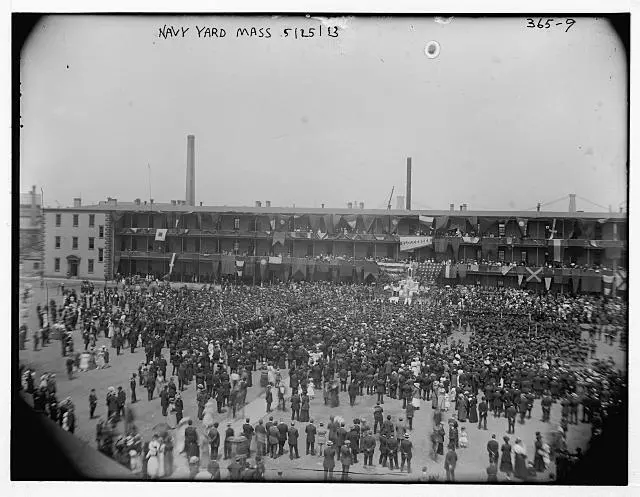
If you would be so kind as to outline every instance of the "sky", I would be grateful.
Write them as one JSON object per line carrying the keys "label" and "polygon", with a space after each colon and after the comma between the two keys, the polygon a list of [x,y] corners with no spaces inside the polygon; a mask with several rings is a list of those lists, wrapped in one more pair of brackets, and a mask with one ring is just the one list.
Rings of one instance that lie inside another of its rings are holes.
{"label": "sky", "polygon": [[[413,157],[413,209],[447,209],[450,203],[467,203],[470,210],[531,209],[540,201],[551,210],[568,210],[568,200],[546,203],[576,192],[578,210],[618,210],[627,197],[627,65],[624,48],[605,19],[580,18],[568,29],[564,18],[554,20],[548,28],[528,28],[526,18],[455,18],[443,23],[431,17],[366,17],[327,19],[296,17],[75,16],[61,15],[44,18],[35,28],[21,54],[21,82],[20,189],[25,193],[33,184],[43,188],[46,206],[69,206],[77,196],[87,205],[113,196],[122,201],[154,198],[156,203],[185,198],[187,134],[196,135],[196,201],[208,205],[253,205],[256,200],[270,200],[273,206],[342,207],[351,201],[364,202],[367,208],[385,208],[393,186],[396,194],[405,194],[406,157]],[[271,38],[236,37],[236,28],[269,28]],[[185,35],[165,38],[158,35],[165,24],[189,29]],[[315,28],[315,37],[294,39],[294,28]],[[437,58],[426,57],[425,46],[435,40],[441,48]],[[226,29],[225,38],[206,37],[204,27]],[[337,37],[326,36],[329,28]]]}

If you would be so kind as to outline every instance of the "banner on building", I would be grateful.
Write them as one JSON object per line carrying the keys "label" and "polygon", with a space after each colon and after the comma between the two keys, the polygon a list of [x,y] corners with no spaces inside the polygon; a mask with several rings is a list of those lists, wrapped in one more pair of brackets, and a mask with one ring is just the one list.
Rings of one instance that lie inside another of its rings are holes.
{"label": "banner on building", "polygon": [[541,282],[542,268],[533,268],[526,267],[525,270],[527,271],[528,275],[526,281],[529,282],[534,282],[538,283]]}
{"label": "banner on building", "polygon": [[157,229],[156,232],[155,237],[155,241],[165,241],[166,239],[167,231],[169,230],[165,229]]}
{"label": "banner on building", "polygon": [[552,281],[552,277],[545,277],[544,279],[545,283],[545,287],[548,292],[551,286]]}
{"label": "banner on building", "polygon": [[562,259],[563,253],[564,241],[559,239],[553,239],[552,242],[553,246],[554,260],[556,262],[562,262],[563,258]]}
{"label": "banner on building", "polygon": [[432,245],[433,241],[433,237],[429,236],[400,236],[400,251],[412,251],[416,249]]}
{"label": "banner on building", "polygon": [[[176,253],[173,253],[169,264],[169,276],[170,274],[171,276],[174,265],[176,257]],[[166,230],[165,231],[166,233]]]}

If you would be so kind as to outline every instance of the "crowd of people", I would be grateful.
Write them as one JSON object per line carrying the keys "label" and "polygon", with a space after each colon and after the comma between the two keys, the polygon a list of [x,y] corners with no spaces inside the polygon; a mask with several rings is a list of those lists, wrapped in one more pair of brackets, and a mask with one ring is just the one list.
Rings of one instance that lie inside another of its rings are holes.
{"label": "crowd of people", "polygon": [[[281,457],[288,442],[290,458],[298,457],[298,437],[305,437],[308,454],[322,456],[326,479],[331,478],[336,460],[341,462],[343,480],[354,463],[372,467],[376,451],[378,465],[411,472],[413,416],[422,403],[430,403],[433,411],[432,460],[442,457],[448,480],[454,480],[458,451],[465,448],[469,428],[486,429],[487,416],[504,417],[508,434],[531,417],[535,399],[541,400],[542,419],[548,422],[551,405],[560,402],[563,416],[554,441],[536,436],[533,461],[529,462],[523,440],[504,438],[502,448],[493,437],[488,443],[490,482],[499,471],[525,481],[555,460],[559,479],[566,475],[571,457],[566,445],[566,433],[572,423],[591,423],[594,436],[599,436],[607,416],[624,408],[625,375],[610,362],[590,363],[596,340],[623,341],[627,305],[621,298],[543,294],[514,289],[490,289],[467,286],[427,288],[413,306],[392,305],[376,287],[322,282],[279,283],[265,286],[230,285],[205,287],[196,290],[149,282],[81,292],[66,291],[61,308],[53,301],[39,310],[41,326],[62,322],[66,334],[81,333],[84,350],[74,351],[63,345],[71,373],[84,368],[109,367],[109,351],[95,346],[100,336],[110,339],[116,356],[144,348],[145,360],[129,379],[129,402],[137,402],[136,388],[146,389],[148,402],[159,399],[162,414],[175,413],[176,425],[184,429],[184,448],[164,430],[145,442],[133,419],[128,419],[126,393],[110,388],[106,395],[107,417],[99,422],[96,439],[100,450],[133,470],[154,478],[171,476],[174,459],[184,452],[194,478],[202,474],[200,445],[191,420],[182,420],[185,407],[180,394],[187,388],[196,388],[197,419],[207,425],[210,447],[208,472],[214,479],[220,475],[218,447],[223,446],[223,459],[230,458],[231,438],[239,437],[236,454],[228,468],[232,479],[264,479],[264,459]],[[247,423],[237,435],[207,421],[207,414],[228,411],[233,418],[241,413],[256,370],[260,371],[260,386],[265,388],[266,410],[291,411],[291,424],[275,421]],[[33,370],[22,371],[25,390],[33,395],[34,407],[73,431],[75,423],[71,398],[58,405],[50,376],[36,387]],[[358,396],[375,396],[377,404],[372,415],[349,423],[341,417],[339,392],[347,392],[352,406]],[[329,420],[315,423],[309,405],[315,395],[336,412]],[[389,399],[402,402],[403,416],[394,420],[382,412]],[[468,335],[468,343],[451,338],[457,332]],[[92,406],[100,402],[94,390],[88,397]],[[586,327],[591,338],[581,338]]]}

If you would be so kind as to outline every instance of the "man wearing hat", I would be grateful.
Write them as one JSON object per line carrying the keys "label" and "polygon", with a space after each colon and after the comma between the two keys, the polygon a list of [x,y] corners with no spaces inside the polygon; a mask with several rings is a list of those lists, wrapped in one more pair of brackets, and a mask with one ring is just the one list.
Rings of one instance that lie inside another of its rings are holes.
{"label": "man wearing hat", "polygon": [[445,457],[444,466],[446,473],[446,480],[451,482],[455,481],[455,470],[457,463],[458,457],[454,447],[450,447]]}
{"label": "man wearing hat", "polygon": [[243,425],[242,430],[243,434],[247,439],[249,448],[248,455],[250,458],[250,448],[252,439],[254,435],[255,430],[253,426],[252,426],[250,422],[250,418],[246,418],[245,424]]}
{"label": "man wearing hat", "polygon": [[210,448],[210,460],[217,460],[218,456],[219,447],[220,441],[220,434],[218,430],[218,426],[219,426],[218,422],[214,422],[213,426],[209,430],[207,434],[209,440]]}
{"label": "man wearing hat", "polygon": [[397,440],[391,432],[387,439],[387,451],[389,463],[389,470],[399,469],[398,458],[398,449],[399,445]]}
{"label": "man wearing hat", "polygon": [[350,441],[346,440],[343,447],[341,448],[340,455],[340,459],[342,466],[342,481],[347,481],[348,479],[349,468],[353,461],[352,458],[352,454],[350,446]]}
{"label": "man wearing hat", "polygon": [[242,458],[241,456],[236,456],[235,460],[228,466],[229,480],[234,481],[240,481],[242,478],[242,474],[244,470],[244,466],[241,464]]}
{"label": "man wearing hat", "polygon": [[336,451],[331,440],[328,440],[324,452],[323,469],[324,467],[324,481],[328,481],[328,479],[333,479],[333,473],[335,466],[335,459]]}
{"label": "man wearing hat", "polygon": [[409,434],[405,432],[403,439],[400,443],[401,461],[400,472],[404,471],[405,461],[407,464],[407,472],[411,474],[412,445]]}
{"label": "man wearing hat", "polygon": [[279,451],[278,455],[281,456],[284,454],[284,446],[288,436],[288,428],[286,424],[282,418],[281,418],[279,423],[277,427],[279,432],[278,444],[279,446]]}
{"label": "man wearing hat", "polygon": [[231,440],[235,435],[234,430],[231,423],[229,422],[225,431],[225,438],[223,448],[223,457],[225,460],[230,458],[232,450]]}
{"label": "man wearing hat", "polygon": [[374,405],[374,421],[373,434],[375,435],[377,432],[378,425],[382,431],[382,429],[383,424],[384,420],[383,415],[383,409],[380,404],[380,402],[377,402],[375,407]]}
{"label": "man wearing hat", "polygon": [[487,449],[489,456],[489,462],[490,464],[494,462],[498,461],[499,445],[496,439],[496,435],[493,433],[492,437],[487,444]]}
{"label": "man wearing hat", "polygon": [[361,444],[364,457],[364,467],[369,466],[374,467],[373,460],[373,455],[375,450],[376,442],[375,438],[369,429],[367,430]]}
{"label": "man wearing hat", "polygon": [[309,424],[305,427],[306,439],[306,455],[315,455],[315,440],[317,429],[314,424],[314,420],[310,418]]}
{"label": "man wearing hat", "polygon": [[300,458],[298,450],[298,443],[299,433],[295,425],[295,421],[291,421],[291,426],[288,430],[288,439],[290,459],[293,460],[294,458],[294,451],[296,459]]}
{"label": "man wearing hat", "polygon": [[481,429],[482,426],[484,430],[487,430],[487,425],[488,405],[486,401],[486,397],[482,396],[482,400],[478,405],[478,412],[479,416],[478,421],[478,429]]}

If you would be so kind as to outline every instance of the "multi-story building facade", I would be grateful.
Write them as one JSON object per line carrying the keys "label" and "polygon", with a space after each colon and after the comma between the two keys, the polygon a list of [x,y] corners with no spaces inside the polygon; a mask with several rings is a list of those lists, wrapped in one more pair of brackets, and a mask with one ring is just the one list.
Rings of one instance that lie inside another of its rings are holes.
{"label": "multi-story building facade", "polygon": [[34,185],[29,193],[20,195],[20,200],[19,211],[20,215],[19,222],[19,260],[21,267],[21,275],[26,276],[41,276],[43,268],[43,227],[42,204],[41,195],[36,193],[36,188]]}
{"label": "multi-story building facade", "polygon": [[[55,220],[47,216],[47,275],[56,266],[51,257],[58,257],[62,266],[54,274],[74,274],[73,263],[78,265],[78,277],[147,274],[188,282],[211,282],[224,276],[256,281],[275,278],[365,280],[378,274],[375,261],[423,260],[448,261],[458,264],[471,264],[464,275],[492,285],[500,278],[486,267],[517,265],[524,267],[586,268],[599,267],[612,269],[626,267],[627,241],[627,216],[623,213],[554,212],[434,211],[376,210],[360,208],[331,209],[277,208],[269,206],[241,207],[188,206],[181,202],[162,204],[140,202],[122,203],[110,199],[97,205],[47,211],[47,215],[81,216],[80,227],[69,221],[53,229]],[[95,236],[94,252],[87,253],[88,218],[91,214],[95,218],[93,230],[104,225],[104,237]],[[509,285],[519,280],[514,272],[501,274]],[[86,246],[74,249],[68,238],[75,236]],[[99,267],[95,251],[104,248],[104,256]],[[57,235],[65,250],[51,248]],[[87,263],[91,257],[94,261],[93,273],[88,272]]]}
{"label": "multi-story building facade", "polygon": [[94,210],[89,207],[81,207],[79,198],[74,200],[74,207],[66,208],[44,208],[44,248],[45,252],[44,263],[44,274],[48,277],[69,277],[83,279],[103,279],[108,273],[108,266],[106,256],[106,238],[107,222],[110,217],[109,213],[101,210]]}

